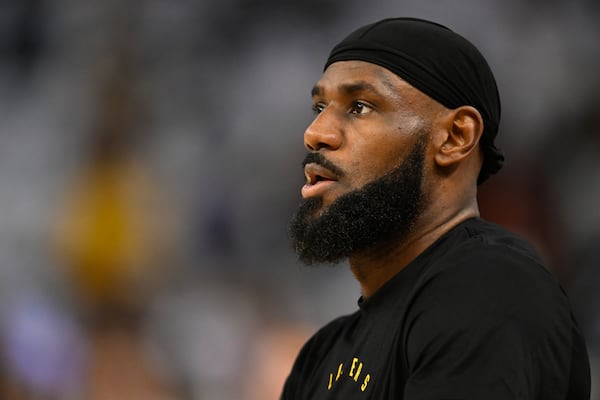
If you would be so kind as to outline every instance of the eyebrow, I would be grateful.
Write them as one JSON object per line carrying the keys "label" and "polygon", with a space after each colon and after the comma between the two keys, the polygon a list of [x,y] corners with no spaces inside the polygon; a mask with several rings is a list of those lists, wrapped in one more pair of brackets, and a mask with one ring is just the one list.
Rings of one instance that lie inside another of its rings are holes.
{"label": "eyebrow", "polygon": [[[383,95],[376,87],[369,83],[365,81],[358,81],[352,83],[344,84],[340,86],[340,91],[341,91],[348,95],[354,94],[360,92],[369,92],[373,93],[377,95]],[[313,97],[321,95],[324,91],[322,87],[316,84],[311,91],[311,96]],[[382,79],[382,84],[387,87],[390,91],[394,92],[396,90],[392,84],[386,79]]]}
{"label": "eyebrow", "polygon": [[321,95],[323,91],[321,87],[317,85],[314,85],[311,91],[311,97],[315,97]]}

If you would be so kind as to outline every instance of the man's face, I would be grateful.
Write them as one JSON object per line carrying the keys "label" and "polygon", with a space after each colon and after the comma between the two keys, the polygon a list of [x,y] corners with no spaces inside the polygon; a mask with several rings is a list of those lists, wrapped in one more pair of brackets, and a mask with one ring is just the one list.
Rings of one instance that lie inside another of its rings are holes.
{"label": "man's face", "polygon": [[305,145],[310,152],[305,161],[306,184],[302,188],[303,203],[290,225],[290,234],[300,258],[308,263],[338,261],[372,244],[400,237],[409,231],[421,211],[425,198],[423,191],[424,166],[431,119],[437,109],[426,96],[386,69],[369,63],[358,61],[347,61],[332,64],[313,88],[313,103],[317,116],[304,134]]}

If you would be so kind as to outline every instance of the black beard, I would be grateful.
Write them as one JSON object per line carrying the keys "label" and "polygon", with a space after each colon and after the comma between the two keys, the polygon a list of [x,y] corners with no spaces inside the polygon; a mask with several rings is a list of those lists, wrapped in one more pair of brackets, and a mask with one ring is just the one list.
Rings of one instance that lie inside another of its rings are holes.
{"label": "black beard", "polygon": [[425,198],[422,187],[424,158],[426,145],[426,135],[422,135],[401,164],[385,175],[367,184],[361,188],[341,196],[319,215],[322,205],[322,197],[303,200],[289,225],[289,233],[292,244],[301,261],[307,265],[319,263],[337,263],[356,253],[395,241],[400,241],[411,232],[424,206]]}

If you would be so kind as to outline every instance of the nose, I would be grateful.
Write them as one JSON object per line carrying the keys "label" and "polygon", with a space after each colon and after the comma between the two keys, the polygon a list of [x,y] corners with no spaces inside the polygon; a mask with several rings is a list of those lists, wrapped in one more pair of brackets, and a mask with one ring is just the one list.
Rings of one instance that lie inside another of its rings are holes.
{"label": "nose", "polygon": [[343,137],[340,124],[332,114],[326,109],[321,112],[307,128],[304,134],[304,143],[306,148],[310,151],[317,151],[323,149],[334,150],[338,148],[342,145]]}

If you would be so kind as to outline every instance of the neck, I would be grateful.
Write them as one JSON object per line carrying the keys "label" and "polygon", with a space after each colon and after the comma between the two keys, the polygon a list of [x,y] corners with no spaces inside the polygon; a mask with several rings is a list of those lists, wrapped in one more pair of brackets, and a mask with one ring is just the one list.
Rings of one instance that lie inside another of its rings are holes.
{"label": "neck", "polygon": [[430,218],[424,213],[407,236],[394,241],[370,247],[350,256],[349,260],[350,268],[360,285],[363,298],[367,298],[371,296],[389,280],[403,269],[420,254],[447,232],[465,220],[479,216],[478,205],[474,202],[463,209],[440,218]]}

